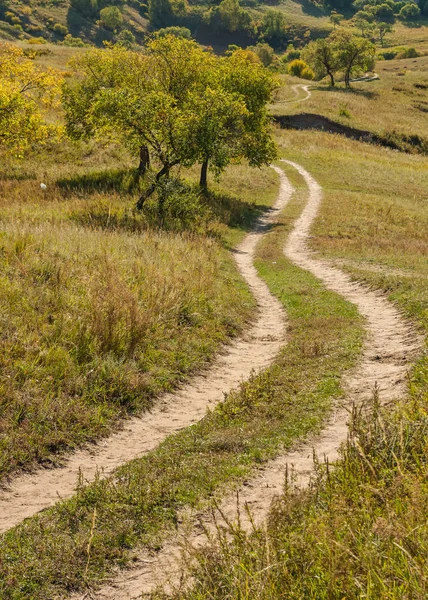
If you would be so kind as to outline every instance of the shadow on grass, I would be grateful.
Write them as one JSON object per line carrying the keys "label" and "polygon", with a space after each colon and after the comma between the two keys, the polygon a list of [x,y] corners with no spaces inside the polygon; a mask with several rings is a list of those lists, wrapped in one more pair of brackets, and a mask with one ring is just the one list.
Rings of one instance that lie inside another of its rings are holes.
{"label": "shadow on grass", "polygon": [[65,193],[82,194],[88,195],[103,192],[114,192],[126,194],[131,194],[139,190],[139,181],[137,169],[123,169],[121,170],[108,170],[83,174],[57,180],[55,185]]}
{"label": "shadow on grass", "polygon": [[375,91],[362,89],[353,87],[347,88],[343,87],[331,86],[312,86],[311,90],[315,90],[325,92],[336,92],[344,94],[349,94],[364,97],[368,99],[372,99],[378,97],[379,93]]}
{"label": "shadow on grass", "polygon": [[257,218],[270,209],[268,205],[258,205],[254,203],[250,203],[244,202],[237,197],[212,191],[208,191],[203,197],[203,200],[210,209],[215,217],[221,222],[230,227],[248,231],[253,228]]}
{"label": "shadow on grass", "polygon": [[326,16],[326,12],[325,9],[324,9],[319,6],[308,0],[301,0],[300,3],[302,7],[302,12],[307,15],[311,16],[318,17]]}

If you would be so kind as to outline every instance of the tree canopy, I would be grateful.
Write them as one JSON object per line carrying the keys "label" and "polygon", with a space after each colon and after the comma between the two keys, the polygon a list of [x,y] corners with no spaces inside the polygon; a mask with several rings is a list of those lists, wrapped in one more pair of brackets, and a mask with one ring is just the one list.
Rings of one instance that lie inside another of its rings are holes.
{"label": "tree canopy", "polygon": [[270,135],[270,121],[265,107],[275,86],[274,78],[260,63],[251,61],[246,51],[238,50],[225,57],[217,57],[211,52],[204,50],[193,41],[171,35],[153,38],[143,52],[133,52],[121,47],[104,50],[92,50],[75,59],[74,65],[80,76],[66,85],[63,93],[67,130],[71,137],[82,138],[111,135],[120,139],[133,154],[141,156],[141,173],[146,171],[151,156],[160,167],[153,182],[142,196],[139,207],[154,190],[157,182],[176,165],[189,166],[201,163],[201,185],[206,187],[208,167],[218,174],[232,161],[248,160],[251,165],[258,166],[269,163],[275,156],[275,146]]}
{"label": "tree canopy", "polygon": [[0,43],[0,144],[7,152],[21,157],[32,144],[45,142],[53,134],[58,132],[58,127],[47,123],[44,109],[58,101],[62,74],[52,69],[44,70],[39,69],[31,58],[26,57],[22,49],[8,44]]}

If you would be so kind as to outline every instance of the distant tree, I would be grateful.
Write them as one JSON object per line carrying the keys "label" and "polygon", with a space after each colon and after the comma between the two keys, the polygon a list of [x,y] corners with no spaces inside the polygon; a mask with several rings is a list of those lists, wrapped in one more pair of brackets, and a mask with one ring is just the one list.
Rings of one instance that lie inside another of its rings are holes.
{"label": "distant tree", "polygon": [[117,6],[107,6],[100,11],[100,21],[103,26],[107,29],[113,31],[117,31],[122,27],[123,23],[123,19],[122,14],[120,10]]}
{"label": "distant tree", "polygon": [[157,29],[167,27],[172,25],[174,21],[174,15],[172,7],[170,0],[149,0],[148,5],[148,16],[150,24],[153,29]]}
{"label": "distant tree", "polygon": [[248,47],[247,50],[252,52],[258,57],[260,61],[265,67],[270,66],[273,62],[275,58],[275,54],[273,48],[266,43],[258,43],[257,45]]}
{"label": "distant tree", "polygon": [[9,153],[21,157],[34,143],[44,143],[50,136],[59,132],[59,128],[46,122],[44,108],[52,106],[58,100],[62,77],[61,73],[52,69],[42,70],[31,60],[26,57],[22,49],[12,45],[0,43],[0,146]]}
{"label": "distant tree", "polygon": [[224,30],[231,33],[239,31],[246,31],[250,29],[252,25],[252,18],[248,11],[247,11],[241,7],[239,0],[222,0],[222,2],[209,13],[209,20],[211,25],[217,30]]}
{"label": "distant tree", "polygon": [[344,72],[345,83],[346,87],[350,87],[350,79],[355,72],[362,71],[366,71],[372,69],[374,65],[375,55],[375,45],[368,40],[354,35],[344,30],[335,32],[329,36],[332,44],[333,52],[338,62],[338,69]]}
{"label": "distant tree", "polygon": [[374,6],[371,9],[375,17],[378,21],[387,22],[394,22],[394,13],[392,8],[386,3],[382,3],[382,4]]}
{"label": "distant tree", "polygon": [[384,47],[385,38],[387,34],[393,32],[394,30],[393,26],[389,23],[386,23],[380,22],[376,24],[375,30],[377,33],[382,47]]}
{"label": "distant tree", "polygon": [[268,10],[265,14],[261,23],[260,32],[264,40],[274,48],[279,48],[285,44],[286,40],[286,21],[283,13],[276,10]]}
{"label": "distant tree", "polygon": [[188,28],[179,26],[172,26],[159,29],[156,33],[156,37],[164,37],[170,35],[172,35],[176,37],[180,37],[186,39],[191,40],[192,36],[191,32]]}
{"label": "distant tree", "polygon": [[334,29],[336,29],[336,26],[340,24],[340,22],[344,19],[344,15],[341,14],[335,11],[332,11],[329,18],[330,18],[330,21],[333,25]]}
{"label": "distant tree", "polygon": [[362,37],[369,37],[373,31],[375,18],[372,12],[364,10],[361,10],[356,13],[353,18],[353,23],[361,32]]}
{"label": "distant tree", "polygon": [[117,39],[117,44],[118,44],[126,48],[130,49],[135,45],[136,41],[135,35],[129,30],[125,29],[118,34]]}
{"label": "distant tree", "polygon": [[412,20],[419,19],[421,14],[421,11],[418,5],[414,3],[409,3],[402,7],[399,13],[400,18],[410,21]]}
{"label": "distant tree", "polygon": [[330,40],[328,39],[320,39],[310,43],[304,50],[302,55],[304,59],[313,69],[317,77],[322,78],[328,75],[332,87],[335,87],[335,77],[336,73],[339,69],[339,63],[337,55]]}

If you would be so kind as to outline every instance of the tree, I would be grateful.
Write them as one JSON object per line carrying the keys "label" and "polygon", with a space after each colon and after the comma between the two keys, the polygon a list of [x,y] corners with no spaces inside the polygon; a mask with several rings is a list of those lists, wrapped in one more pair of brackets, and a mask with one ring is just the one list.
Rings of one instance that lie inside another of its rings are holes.
{"label": "tree", "polygon": [[338,62],[338,69],[344,71],[345,83],[346,87],[350,87],[350,80],[352,75],[357,71],[366,71],[372,69],[374,65],[375,55],[375,46],[369,41],[358,36],[353,35],[346,31],[337,31],[329,36],[332,44],[332,50]]}
{"label": "tree", "polygon": [[8,44],[0,44],[0,144],[8,153],[21,157],[33,144],[46,142],[49,137],[59,133],[59,127],[47,123],[44,109],[53,105],[58,101],[62,76],[60,72],[50,69],[43,71],[36,66],[33,60],[26,57],[22,49]]}
{"label": "tree", "polygon": [[378,34],[380,42],[382,47],[384,47],[384,42],[386,34],[394,31],[394,29],[390,23],[386,23],[380,22],[376,24],[376,30]]}
{"label": "tree", "polygon": [[340,22],[344,19],[344,15],[341,14],[335,11],[332,11],[330,15],[330,21],[333,25],[334,29],[336,29],[336,26],[340,24]]}
{"label": "tree", "polygon": [[368,37],[372,31],[373,31],[374,27],[373,23],[375,19],[373,13],[367,10],[360,10],[353,16],[353,21],[356,27],[360,29],[362,37]]}
{"label": "tree", "polygon": [[313,68],[317,77],[322,78],[328,75],[332,87],[335,87],[335,75],[339,68],[338,58],[334,50],[331,40],[327,39],[321,39],[310,43],[304,50],[303,55],[304,60]]}
{"label": "tree", "polygon": [[265,14],[263,18],[260,30],[261,34],[268,44],[274,48],[280,48],[286,41],[286,21],[283,13],[276,10],[268,10]]}
{"label": "tree", "polygon": [[413,3],[409,3],[402,7],[399,14],[400,18],[411,21],[412,20],[417,19],[421,16],[421,11],[417,4]]}
{"label": "tree", "polygon": [[250,62],[245,51],[238,51],[227,57],[217,58],[213,53],[205,51],[195,42],[172,36],[151,39],[145,53],[130,52],[118,45],[106,51],[92,50],[74,60],[81,76],[65,85],[63,97],[68,134],[75,139],[109,135],[122,141],[133,154],[140,156],[140,171],[144,175],[148,168],[151,156],[160,167],[137,204],[140,209],[161,180],[166,178],[175,165],[189,166],[201,162],[201,185],[205,188],[209,165],[219,174],[232,160],[247,159],[252,166],[267,164],[275,155],[275,147],[271,139],[269,127],[270,122],[265,106],[274,86],[272,75],[259,63]]}
{"label": "tree", "polygon": [[123,19],[122,14],[120,10],[117,6],[107,6],[100,11],[100,21],[103,26],[107,29],[112,31],[116,31],[121,28],[123,23]]}
{"label": "tree", "polygon": [[218,6],[211,10],[209,19],[212,26],[217,30],[224,30],[231,33],[239,31],[246,31],[250,29],[252,24],[252,18],[248,11],[247,11],[240,6],[239,0],[223,0]]}
{"label": "tree", "polygon": [[117,37],[117,44],[121,45],[126,48],[130,49],[135,45],[136,41],[135,35],[129,30],[125,29],[121,31]]}
{"label": "tree", "polygon": [[174,20],[174,15],[172,7],[170,0],[149,0],[148,5],[148,16],[150,24],[153,29],[157,29],[167,27],[172,25]]}

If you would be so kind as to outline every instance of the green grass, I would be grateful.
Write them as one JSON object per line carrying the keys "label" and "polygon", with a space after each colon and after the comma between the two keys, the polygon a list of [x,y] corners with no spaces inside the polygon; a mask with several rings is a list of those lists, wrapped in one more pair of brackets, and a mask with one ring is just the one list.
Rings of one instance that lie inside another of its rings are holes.
{"label": "green grass", "polygon": [[[165,534],[174,527],[178,513],[184,506],[194,506],[213,495],[222,493],[227,486],[249,474],[251,467],[272,457],[309,433],[320,428],[334,400],[342,395],[340,384],[342,373],[353,365],[360,352],[362,332],[362,324],[355,308],[333,293],[327,291],[309,274],[289,264],[281,252],[287,233],[302,207],[303,196],[297,196],[285,211],[281,226],[274,227],[259,249],[257,267],[273,292],[280,298],[288,313],[288,344],[272,367],[243,385],[199,423],[169,438],[154,452],[119,469],[113,477],[79,489],[74,497],[31,519],[2,536],[0,546],[0,596],[5,600],[16,600],[30,596],[35,600],[69,593],[96,584],[114,564],[127,565],[134,547],[156,548]],[[95,514],[96,524],[89,559],[86,551]]]}
{"label": "green grass", "polygon": [[[190,374],[207,366],[218,348],[242,331],[254,315],[255,302],[239,275],[228,248],[238,242],[262,209],[271,204],[276,195],[277,179],[271,168],[253,172],[252,183],[238,192],[242,181],[250,179],[247,167],[235,167],[225,174],[224,183],[214,186],[210,201],[214,216],[189,230],[163,231],[153,226],[151,219],[132,210],[139,190],[132,186],[135,173],[129,169],[129,157],[113,146],[101,148],[95,144],[73,146],[66,143],[44,150],[27,163],[4,162],[0,175],[0,265],[1,338],[2,342],[0,386],[0,480],[19,470],[61,460],[61,453],[108,434],[127,416],[149,408],[160,392],[173,389]],[[44,192],[40,187],[41,180],[48,185]]]}
{"label": "green grass", "polygon": [[[428,85],[428,56],[423,56],[418,58],[387,61],[378,61],[374,68],[380,79],[375,81],[354,83],[349,91],[345,89],[343,83],[339,83],[335,89],[316,82],[299,81],[311,85],[311,98],[301,103],[288,104],[282,101],[292,99],[289,83],[296,83],[297,79],[283,76],[284,88],[277,96],[278,102],[271,106],[272,114],[287,114],[312,113],[323,115],[348,126],[373,132],[381,135],[394,137],[394,133],[400,135],[417,135],[428,140],[428,120],[426,116],[426,89],[418,88],[417,85]],[[343,116],[343,109],[350,116]]]}
{"label": "green grass", "polygon": [[[354,412],[350,429],[351,436],[336,467],[318,465],[313,483],[309,489],[297,493],[290,484],[272,508],[266,528],[256,528],[248,534],[237,529],[219,532],[215,543],[202,550],[192,571],[194,586],[189,590],[175,592],[174,600],[200,600],[207,598],[222,600],[324,599],[333,600],[366,598],[370,600],[426,599],[428,592],[426,555],[428,548],[427,504],[428,478],[426,455],[428,440],[428,361],[425,353],[409,373],[409,396],[394,407],[380,408],[376,395],[368,405]],[[428,224],[426,208],[427,173],[425,161],[420,157],[403,155],[326,134],[302,132],[279,134],[284,156],[300,163],[311,172],[324,189],[324,199],[310,244],[320,255],[339,262],[355,278],[381,290],[425,332],[428,326],[427,231]],[[296,187],[302,189],[303,181],[290,169]]]}

